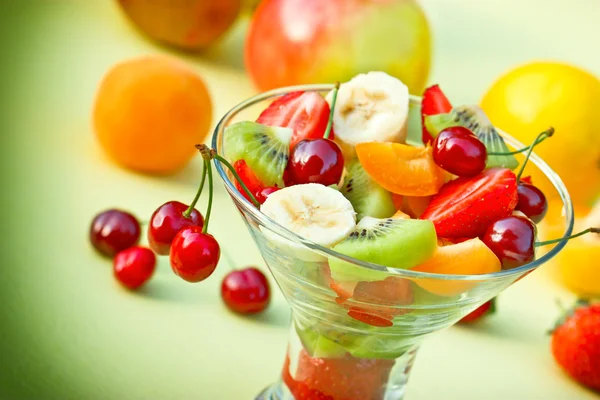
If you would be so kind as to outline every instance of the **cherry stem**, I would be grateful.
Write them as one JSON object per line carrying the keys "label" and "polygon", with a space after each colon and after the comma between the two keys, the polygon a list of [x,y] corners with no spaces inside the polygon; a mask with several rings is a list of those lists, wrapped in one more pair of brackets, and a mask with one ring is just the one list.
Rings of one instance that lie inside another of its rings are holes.
{"label": "cherry stem", "polygon": [[539,144],[549,137],[547,135],[535,141],[532,145],[522,148],[521,149],[508,152],[489,152],[486,154],[496,156],[510,155],[514,155],[522,153],[529,150],[532,146],[535,146]]}
{"label": "cherry stem", "polygon": [[546,130],[540,133],[536,138],[532,145],[530,145],[527,154],[519,172],[517,176],[517,182],[521,180],[520,179],[525,169],[527,163],[532,153],[535,146],[542,138],[546,138],[551,137],[554,133],[554,129],[555,128],[551,127]]}
{"label": "cherry stem", "polygon": [[201,195],[204,186],[207,173],[206,163],[204,163],[203,166],[203,170],[202,175],[201,182],[194,199],[187,209],[183,214],[184,217],[189,219]]}
{"label": "cherry stem", "polygon": [[335,106],[337,99],[337,95],[339,90],[340,84],[339,82],[336,82],[335,86],[333,90],[332,100],[330,113],[327,126],[324,134],[323,138],[328,139],[330,135],[332,129],[333,123],[334,114]]}
{"label": "cherry stem", "polygon": [[548,241],[536,242],[534,247],[538,247],[556,243],[563,241],[569,240],[583,235],[589,233],[593,233],[600,234],[600,228],[598,227],[591,227],[580,232],[565,238],[561,238],[549,240]]}
{"label": "cherry stem", "polygon": [[[230,163],[225,159],[216,153],[216,151],[203,144],[197,144],[195,147],[199,150],[205,161],[210,161],[211,159],[215,159],[226,166],[230,171],[248,196],[253,204],[258,208],[260,208],[260,204],[254,195],[250,191],[246,185]],[[212,176],[209,172],[209,183],[212,182]]]}
{"label": "cherry stem", "polygon": [[202,233],[207,234],[208,228],[211,213],[213,198],[213,184],[212,169],[211,165],[210,160],[204,159],[205,169],[208,169],[208,178],[209,192],[209,196],[206,214],[203,228]]}

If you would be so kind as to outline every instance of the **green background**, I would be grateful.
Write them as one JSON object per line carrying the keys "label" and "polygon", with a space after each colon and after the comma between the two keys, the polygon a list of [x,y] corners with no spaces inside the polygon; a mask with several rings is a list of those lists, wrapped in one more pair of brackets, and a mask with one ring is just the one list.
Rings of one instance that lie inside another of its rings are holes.
{"label": "green background", "polygon": [[[283,360],[289,315],[285,302],[276,290],[270,310],[256,318],[243,318],[227,312],[218,295],[220,280],[229,268],[225,258],[211,279],[194,286],[174,277],[165,258],[161,260],[154,280],[137,295],[121,290],[112,277],[110,262],[93,253],[86,236],[91,218],[99,211],[114,206],[132,211],[144,221],[157,206],[168,200],[190,201],[199,177],[200,160],[195,160],[183,171],[170,179],[141,176],[120,169],[106,159],[95,142],[90,124],[90,111],[98,81],[114,62],[137,55],[169,52],[147,41],[132,28],[112,1],[57,0],[1,1],[0,6],[1,73],[0,77],[2,153],[2,248],[0,286],[0,397],[6,399],[249,399],[277,376]],[[499,313],[475,329],[454,327],[426,341],[417,359],[408,392],[408,399],[592,399],[596,396],[574,384],[553,363],[545,334],[557,314],[554,299],[571,297],[551,281],[552,271],[546,268],[507,290],[500,298]],[[522,1],[429,0],[423,2],[434,30],[435,54],[431,82],[443,82],[448,95],[458,102],[477,102],[486,88],[503,70],[522,62],[543,57],[574,62],[600,75],[600,54],[597,50],[599,5],[598,1]],[[174,54],[189,61],[205,79],[213,99],[215,120],[239,101],[255,93],[241,66],[242,38],[246,24],[242,20],[218,46],[201,55]],[[212,229],[237,266],[263,263],[234,207],[219,185]]]}

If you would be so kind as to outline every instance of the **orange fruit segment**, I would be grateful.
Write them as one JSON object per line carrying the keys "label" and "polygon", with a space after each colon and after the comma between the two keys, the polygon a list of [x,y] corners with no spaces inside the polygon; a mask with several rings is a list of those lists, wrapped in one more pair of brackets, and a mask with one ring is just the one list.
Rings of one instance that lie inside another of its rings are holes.
{"label": "orange fruit segment", "polygon": [[[501,270],[501,265],[499,260],[491,250],[478,238],[474,238],[460,243],[446,245],[438,247],[433,257],[417,267],[412,268],[413,271],[427,272],[441,274],[474,275],[491,273],[496,272]],[[470,289],[478,284],[478,281],[458,281],[434,279],[415,279],[414,282],[424,289],[434,294],[442,296],[452,296],[460,294]]]}
{"label": "orange fruit segment", "polygon": [[431,200],[431,196],[418,197],[416,196],[404,196],[403,201],[403,205],[402,210],[408,214],[413,218],[419,218],[423,213],[429,204]]}
{"label": "orange fruit segment", "polygon": [[356,150],[360,163],[367,173],[381,186],[393,193],[406,196],[429,196],[437,193],[444,182],[444,171],[434,163],[431,147],[420,148],[398,143],[376,142],[365,142],[357,145]]}

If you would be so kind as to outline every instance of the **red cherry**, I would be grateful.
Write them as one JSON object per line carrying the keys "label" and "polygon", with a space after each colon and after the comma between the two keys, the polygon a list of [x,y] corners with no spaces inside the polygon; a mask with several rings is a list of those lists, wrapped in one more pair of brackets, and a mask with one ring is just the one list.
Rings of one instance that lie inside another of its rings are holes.
{"label": "red cherry", "polygon": [[260,190],[255,193],[255,196],[259,203],[262,204],[264,203],[269,195],[279,190],[280,190],[280,188],[274,187],[267,187],[265,188]]}
{"label": "red cherry", "polygon": [[528,218],[521,216],[515,215],[500,219],[489,225],[482,237],[482,240],[499,259],[503,269],[512,269],[528,263],[535,259],[535,254],[534,249],[536,228],[533,222]]}
{"label": "red cherry", "polygon": [[221,295],[228,308],[235,312],[242,314],[252,314],[260,312],[267,308],[270,301],[270,288],[267,279],[263,273],[256,268],[252,267],[247,269],[233,271],[227,274],[222,282],[221,289]]}
{"label": "red cherry", "polygon": [[90,240],[95,249],[104,255],[112,257],[120,251],[130,247],[138,243],[140,236],[140,226],[138,221],[132,214],[116,209],[110,209],[95,216],[91,224],[89,234]]}
{"label": "red cherry", "polygon": [[209,277],[215,269],[218,263],[220,256],[220,248],[218,243],[212,235],[202,232],[202,227],[198,226],[190,226],[179,231],[173,240],[170,252],[170,263],[173,271],[184,280],[194,283],[199,282]]}
{"label": "red cherry", "polygon": [[159,255],[168,255],[171,244],[175,236],[181,229],[191,226],[197,226],[202,227],[204,222],[203,216],[195,209],[193,209],[188,219],[184,215],[189,206],[177,201],[169,201],[158,208],[152,215],[149,224],[147,236],[150,247]]}
{"label": "red cherry", "polygon": [[289,157],[290,178],[295,184],[318,183],[322,184],[326,186],[337,184],[341,178],[344,166],[343,156],[340,148],[333,140],[322,138],[317,139],[301,140],[292,150]]}
{"label": "red cherry", "polygon": [[518,203],[515,209],[522,212],[530,218],[536,224],[540,222],[544,217],[548,209],[548,203],[544,194],[540,189],[529,183],[524,183],[523,178],[518,186]]}
{"label": "red cherry", "polygon": [[134,290],[140,287],[150,279],[155,269],[156,263],[156,256],[149,248],[140,246],[134,246],[120,252],[114,257],[113,266],[114,275],[121,284],[130,289]]}
{"label": "red cherry", "polygon": [[474,176],[482,172],[486,166],[487,153],[485,145],[468,129],[460,126],[445,128],[435,139],[433,145],[433,156],[435,163],[445,170],[457,176]]}

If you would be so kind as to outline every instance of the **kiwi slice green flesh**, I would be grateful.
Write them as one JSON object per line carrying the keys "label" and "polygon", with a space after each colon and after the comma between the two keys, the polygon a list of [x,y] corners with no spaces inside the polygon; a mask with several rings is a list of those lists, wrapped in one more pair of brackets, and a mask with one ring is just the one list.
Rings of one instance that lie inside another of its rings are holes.
{"label": "kiwi slice green flesh", "polygon": [[366,216],[377,218],[386,218],[392,216],[395,212],[395,208],[393,202],[391,193],[386,190],[376,183],[366,172],[362,167],[357,158],[349,162],[346,167],[347,171],[341,191],[344,196],[351,202],[357,214],[357,221]]}
{"label": "kiwi slice green flesh", "polygon": [[232,163],[243,159],[251,170],[265,186],[271,186],[284,187],[283,174],[288,161],[290,139],[293,132],[292,128],[272,127],[249,121],[244,121],[233,124],[224,130],[224,157]]}
{"label": "kiwi slice green flesh", "polygon": [[[470,130],[482,141],[486,148],[488,153],[507,153],[509,150],[505,142],[481,108],[473,105],[455,107],[450,113],[427,116],[425,118],[425,124],[429,132],[435,137],[443,130],[449,127],[456,126],[461,126]],[[516,158],[512,155],[488,155],[486,166],[487,168],[500,167],[515,169],[519,164]]]}
{"label": "kiwi slice green flesh", "polygon": [[[368,217],[364,217],[348,237],[333,247],[335,251],[354,258],[392,268],[409,269],[422,263],[432,257],[437,247],[437,238],[433,222],[426,220],[400,219],[395,218],[379,219]],[[339,281],[373,281],[385,279],[389,274],[385,272],[361,267],[331,256],[329,263],[332,279]]]}

